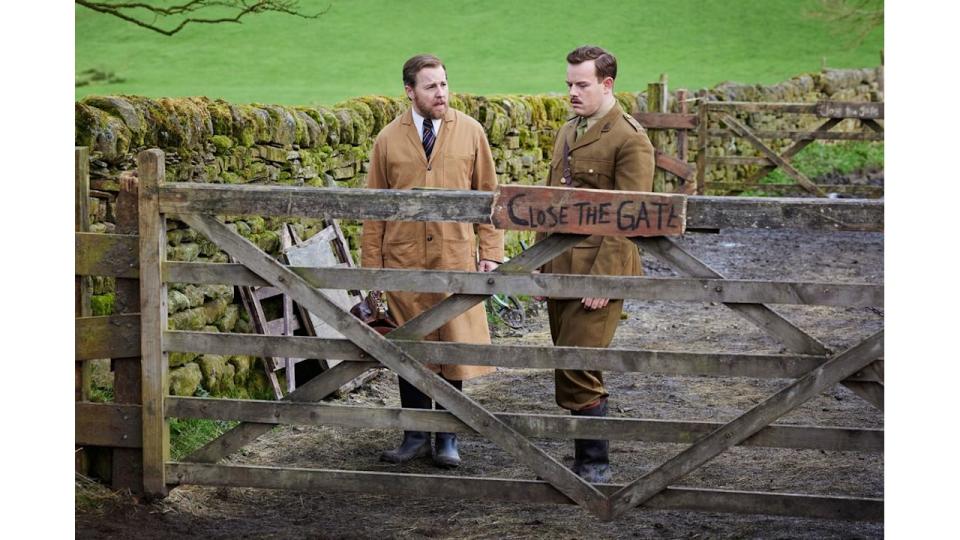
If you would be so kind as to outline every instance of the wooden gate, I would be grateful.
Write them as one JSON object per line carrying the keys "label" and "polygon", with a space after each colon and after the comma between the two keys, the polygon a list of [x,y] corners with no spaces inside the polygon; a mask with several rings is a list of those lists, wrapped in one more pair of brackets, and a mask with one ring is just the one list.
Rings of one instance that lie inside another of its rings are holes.
{"label": "wooden gate", "polygon": [[[158,149],[139,154],[139,236],[77,233],[77,274],[139,277],[140,315],[77,318],[77,359],[142,355],[142,400],[136,405],[77,403],[77,443],[132,447],[142,452],[142,490],[158,497],[180,484],[358,491],[391,494],[428,494],[525,502],[577,504],[606,521],[637,507],[760,513],[869,520],[882,520],[883,499],[681,488],[672,484],[729,448],[740,445],[882,452],[883,430],[770,425],[812,397],[840,382],[880,409],[883,405],[883,331],[837,354],[763,304],[808,304],[856,307],[884,305],[882,285],[726,280],[669,238],[686,230],[732,227],[793,227],[817,230],[882,230],[882,201],[726,198],[565,190],[562,203],[546,188],[502,187],[498,193],[299,188],[255,185],[164,184],[164,156]],[[664,351],[479,345],[419,341],[422,337],[494,293],[553,296],[591,296],[723,303],[783,342],[789,354],[721,354]],[[640,419],[492,413],[424,367],[423,362],[551,369],[560,368],[795,379],[792,383],[729,423],[656,421]],[[539,228],[553,233],[492,273],[295,267],[278,263],[213,217],[239,214],[388,220],[492,223],[502,228]],[[221,459],[281,423],[438,431],[473,431],[491,440],[542,478],[537,481],[216,464]],[[166,287],[166,282],[274,286],[339,331],[347,339],[203,333],[167,330]],[[176,351],[299,357],[333,357],[345,360],[276,402],[167,397],[167,353]],[[533,438],[642,440],[693,444],[666,462],[625,485],[589,485],[529,440]],[[635,235],[635,242],[688,277],[665,279],[593,276],[531,275],[531,271],[595,232]],[[317,289],[367,289],[447,292],[453,295],[385,337],[367,328]],[[447,409],[434,411],[336,406],[318,401],[362,373],[380,365],[389,367]],[[180,263],[164,261],[166,217],[178,218],[229,253],[239,264]],[[243,423],[177,463],[169,459],[167,418],[237,419]],[[84,341],[94,330],[112,325],[115,330]],[[569,220],[556,219],[559,205],[567,205]]]}
{"label": "wooden gate", "polygon": [[[728,102],[705,101],[700,104],[698,119],[698,142],[697,165],[698,193],[702,194],[706,188],[725,193],[737,193],[751,189],[793,189],[823,197],[830,191],[860,197],[882,197],[882,186],[819,186],[790,164],[790,159],[816,140],[842,140],[883,141],[883,127],[878,121],[884,118],[884,102],[840,102],[794,103]],[[786,130],[768,131],[752,130],[736,117],[738,113],[745,114],[811,115],[825,120],[812,131],[792,131]],[[737,137],[746,141],[758,153],[759,157],[731,156],[712,156],[708,154],[709,140],[715,137]],[[760,167],[742,183],[707,183],[705,172],[709,166],[752,165]],[[794,184],[777,185],[759,184],[760,180],[778,168],[794,180]],[[865,132],[836,132],[831,130],[846,119],[857,121]],[[763,140],[793,140],[793,144],[778,154]],[[718,120],[723,127],[710,129],[711,123]]]}
{"label": "wooden gate", "polygon": [[[669,173],[678,179],[675,192],[702,195],[708,190],[718,194],[739,194],[750,189],[782,195],[812,194],[823,197],[832,192],[859,198],[875,198],[883,196],[883,186],[857,185],[817,185],[791,164],[791,159],[816,140],[883,141],[883,127],[880,123],[884,116],[884,102],[838,102],[824,101],[813,103],[735,102],[707,101],[705,91],[694,100],[688,99],[686,90],[678,90],[676,97],[680,111],[675,113],[667,112],[667,97],[665,81],[648,85],[648,112],[632,114],[648,131],[655,148],[656,170],[655,183],[656,191],[666,191],[663,173]],[[793,130],[753,130],[737,116],[761,114],[814,116],[826,120],[811,131]],[[757,156],[725,156],[709,155],[710,141],[719,138],[727,140],[734,138],[745,140]],[[707,172],[710,168],[724,166],[752,166],[759,167],[742,182],[707,182]],[[677,156],[668,155],[659,149],[661,132],[676,130]],[[791,184],[760,184],[762,179],[778,168],[795,181]],[[687,141],[689,131],[697,134],[696,167],[688,164]],[[830,131],[845,120],[856,121],[863,130],[857,132]],[[790,140],[793,144],[778,153],[765,140]],[[699,101],[698,113],[687,113],[688,101]]]}

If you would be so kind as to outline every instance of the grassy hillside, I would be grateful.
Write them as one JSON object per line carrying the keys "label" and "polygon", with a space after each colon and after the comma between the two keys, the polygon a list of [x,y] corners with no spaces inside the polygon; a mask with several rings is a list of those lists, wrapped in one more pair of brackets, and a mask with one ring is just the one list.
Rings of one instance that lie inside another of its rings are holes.
{"label": "grassy hillside", "polygon": [[[242,24],[190,27],[169,38],[77,6],[76,10],[76,73],[93,69],[112,73],[125,82],[106,84],[96,82],[76,89],[76,95],[133,93],[152,97],[202,95],[234,101],[291,104],[332,104],[345,98],[366,94],[401,95],[400,68],[406,58],[420,52],[434,52],[446,60],[452,91],[482,94],[564,92],[564,55],[577,44],[594,43],[611,49],[620,59],[619,89],[639,91],[665,71],[669,75],[671,88],[686,87],[693,90],[728,80],[751,83],[775,83],[802,72],[819,70],[823,56],[830,67],[862,67],[878,65],[883,34],[877,30],[860,46],[851,50],[848,35],[838,35],[824,22],[806,15],[815,5],[815,0],[739,0],[599,1],[595,2],[492,0],[393,2],[386,0],[302,0],[305,12],[332,7],[321,19],[307,20],[272,14],[251,17]],[[603,15],[586,13],[585,5],[597,8]]]}

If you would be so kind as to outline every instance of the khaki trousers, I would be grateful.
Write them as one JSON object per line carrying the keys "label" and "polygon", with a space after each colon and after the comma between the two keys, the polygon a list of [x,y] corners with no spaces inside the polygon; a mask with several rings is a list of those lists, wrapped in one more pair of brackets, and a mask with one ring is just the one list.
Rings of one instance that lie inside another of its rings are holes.
{"label": "khaki trousers", "polygon": [[[607,348],[613,338],[622,313],[623,300],[611,300],[605,308],[599,310],[587,311],[578,299],[548,299],[547,306],[552,339],[555,346],[571,346]],[[608,397],[603,382],[602,371],[570,370],[557,369],[555,373],[555,396],[557,404],[564,409],[578,411],[595,404],[598,400]]]}

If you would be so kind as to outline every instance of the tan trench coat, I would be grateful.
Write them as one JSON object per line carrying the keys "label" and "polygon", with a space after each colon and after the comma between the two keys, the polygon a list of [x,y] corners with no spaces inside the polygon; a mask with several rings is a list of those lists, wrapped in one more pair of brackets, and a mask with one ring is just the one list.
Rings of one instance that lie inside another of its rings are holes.
{"label": "tan trench coat", "polygon": [[[441,126],[431,158],[428,163],[410,109],[395,119],[378,134],[373,147],[366,187],[373,189],[441,188],[446,189],[495,191],[497,184],[494,161],[482,126],[470,116],[449,108]],[[363,226],[361,246],[361,266],[368,268],[389,268],[475,271],[479,246],[479,258],[503,262],[503,233],[488,225],[441,222],[366,221]],[[479,304],[426,337],[430,340],[486,344],[491,343],[484,306]],[[387,291],[387,301],[390,309],[401,325],[442,300],[450,294]],[[450,380],[465,380],[492,372],[496,368],[485,366],[427,365]]]}
{"label": "tan trench coat", "polygon": [[[561,127],[555,142],[548,186],[649,192],[653,190],[654,150],[642,127],[619,107],[615,106],[575,141],[575,131],[578,118],[573,118]],[[626,237],[608,237],[593,235],[544,265],[541,270],[546,273],[628,276],[642,276],[640,255],[637,246]],[[553,342],[559,346],[606,347],[612,342],[624,301],[613,299],[604,309],[587,311],[578,299],[550,298],[547,303]],[[555,380],[557,405],[570,410],[580,410],[607,396],[601,371],[557,370]],[[563,177],[564,142],[568,145],[572,181],[568,184]]]}

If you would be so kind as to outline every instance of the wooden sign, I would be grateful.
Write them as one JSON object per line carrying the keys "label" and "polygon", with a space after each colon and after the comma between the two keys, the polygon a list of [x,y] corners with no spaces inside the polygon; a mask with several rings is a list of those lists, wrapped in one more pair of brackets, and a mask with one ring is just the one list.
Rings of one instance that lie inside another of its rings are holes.
{"label": "wooden sign", "polygon": [[530,230],[612,236],[676,236],[684,233],[686,218],[686,199],[685,195],[622,191],[533,186],[505,185],[499,187],[493,207],[492,222],[499,229]]}
{"label": "wooden sign", "polygon": [[819,117],[834,118],[882,119],[884,116],[884,102],[831,102],[825,101],[817,103],[817,114]]}

